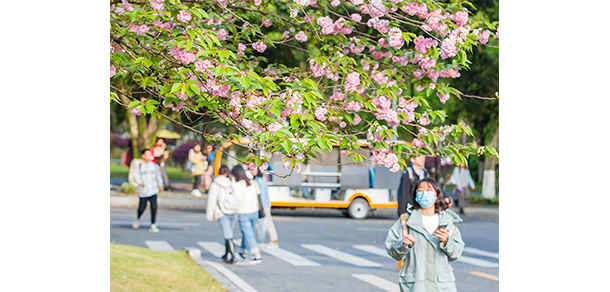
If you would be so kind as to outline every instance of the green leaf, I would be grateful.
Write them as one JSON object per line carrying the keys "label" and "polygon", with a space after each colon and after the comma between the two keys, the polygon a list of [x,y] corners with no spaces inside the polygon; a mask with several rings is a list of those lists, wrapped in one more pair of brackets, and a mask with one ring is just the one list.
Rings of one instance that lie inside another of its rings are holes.
{"label": "green leaf", "polygon": [[141,102],[139,101],[131,101],[127,108],[128,109],[142,105],[141,104]]}
{"label": "green leaf", "polygon": [[179,91],[181,86],[182,86],[182,83],[175,83],[174,85],[173,83],[170,93],[174,93]]}

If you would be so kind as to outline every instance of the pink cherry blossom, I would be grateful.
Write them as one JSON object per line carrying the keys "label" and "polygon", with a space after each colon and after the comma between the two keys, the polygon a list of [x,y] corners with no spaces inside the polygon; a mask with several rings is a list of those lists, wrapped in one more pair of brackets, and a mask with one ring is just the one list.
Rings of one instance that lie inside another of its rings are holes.
{"label": "pink cherry blossom", "polygon": [[413,146],[418,147],[424,147],[427,145],[422,141],[424,140],[420,139],[415,138],[412,142]]}
{"label": "pink cherry blossom", "polygon": [[454,16],[453,14],[452,18],[456,23],[458,26],[459,27],[466,25],[468,21],[468,14],[467,10],[461,10],[463,11],[458,11]]}
{"label": "pink cherry blossom", "polygon": [[418,121],[421,125],[425,126],[430,124],[430,120],[427,115],[424,114]]}
{"label": "pink cherry blossom", "polygon": [[267,46],[263,42],[259,41],[252,44],[252,48],[261,53],[262,53],[266,50]]}
{"label": "pink cherry blossom", "polygon": [[332,7],[335,7],[341,4],[342,3],[338,0],[334,0],[330,3]]}
{"label": "pink cherry blossom", "polygon": [[136,106],[138,107],[134,107],[130,109],[130,112],[135,115],[138,116],[140,116],[142,113],[140,109],[141,106]]}
{"label": "pink cherry blossom", "polygon": [[440,94],[440,92],[437,92],[437,95],[442,103],[445,104],[445,103],[450,97],[451,96],[447,93],[443,94]]}
{"label": "pink cherry blossom", "polygon": [[358,125],[361,121],[361,117],[357,114],[355,114],[354,117],[352,124],[353,125]]}
{"label": "pink cherry blossom", "polygon": [[215,66],[208,60],[198,60],[196,61],[195,62],[195,69],[196,71],[204,73],[204,72],[208,72],[210,71],[205,69],[213,68]]}
{"label": "pink cherry blossom", "polygon": [[499,39],[499,25],[496,30],[496,32],[494,36],[495,39]]}
{"label": "pink cherry blossom", "polygon": [[290,160],[287,160],[283,162],[282,166],[286,169],[291,169],[291,165]]}
{"label": "pink cherry blossom", "polygon": [[306,34],[302,31],[301,31],[295,35],[295,39],[301,42],[303,42],[307,41],[308,38]]}
{"label": "pink cherry blossom", "polygon": [[441,58],[445,59],[451,57],[453,57],[457,55],[457,49],[456,44],[457,40],[453,37],[449,37],[444,39],[441,45],[441,49],[440,54]]}
{"label": "pink cherry blossom", "polygon": [[400,49],[404,44],[404,39],[402,35],[402,33],[400,29],[396,27],[395,27],[389,30],[389,38],[388,38],[390,46],[396,49]]}
{"label": "pink cherry blossom", "polygon": [[361,15],[357,13],[354,13],[350,15],[351,20],[355,21],[356,22],[360,22],[362,20],[362,16]]}
{"label": "pink cherry blossom", "polygon": [[185,23],[190,21],[191,19],[191,14],[189,12],[182,10],[181,10],[177,16],[176,18],[180,21]]}
{"label": "pink cherry blossom", "polygon": [[151,6],[156,10],[164,10],[164,0],[152,0],[151,2]]}
{"label": "pink cherry blossom", "polygon": [[355,91],[356,87],[360,84],[360,75],[358,72],[349,73],[346,79],[345,91],[352,92],[350,91]]}
{"label": "pink cherry blossom", "polygon": [[264,19],[262,23],[264,25],[262,26],[269,27],[273,24],[272,23],[271,20],[267,19]]}
{"label": "pink cherry blossom", "polygon": [[271,132],[275,132],[283,128],[282,124],[281,124],[277,122],[270,124],[268,128],[269,131]]}
{"label": "pink cherry blossom", "polygon": [[111,66],[110,69],[110,78],[114,77],[116,73],[116,68],[113,66]]}
{"label": "pink cherry blossom", "polygon": [[255,6],[259,6],[262,2],[262,0],[254,0],[254,4]]}
{"label": "pink cherry blossom", "polygon": [[302,6],[308,6],[310,4],[310,0],[294,0],[297,5]]}
{"label": "pink cherry blossom", "polygon": [[321,120],[319,121],[324,121],[327,119],[326,115],[328,112],[327,108],[319,107],[315,110],[315,115],[316,119]]}
{"label": "pink cherry blossom", "polygon": [[228,36],[228,32],[224,29],[219,29],[221,30],[217,31],[217,35],[219,40],[221,41],[225,41],[227,36]]}
{"label": "pink cherry blossom", "polygon": [[258,167],[260,171],[262,171],[267,170],[269,165],[268,164],[268,163],[263,161],[261,165]]}

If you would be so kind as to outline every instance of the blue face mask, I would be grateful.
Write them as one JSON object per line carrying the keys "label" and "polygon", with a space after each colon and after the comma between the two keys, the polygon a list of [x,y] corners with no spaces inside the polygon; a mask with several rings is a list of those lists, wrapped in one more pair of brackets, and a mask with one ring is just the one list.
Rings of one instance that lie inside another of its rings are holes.
{"label": "blue face mask", "polygon": [[423,208],[428,208],[432,206],[436,202],[435,193],[434,191],[425,191],[423,192],[418,192],[417,191],[415,201]]}

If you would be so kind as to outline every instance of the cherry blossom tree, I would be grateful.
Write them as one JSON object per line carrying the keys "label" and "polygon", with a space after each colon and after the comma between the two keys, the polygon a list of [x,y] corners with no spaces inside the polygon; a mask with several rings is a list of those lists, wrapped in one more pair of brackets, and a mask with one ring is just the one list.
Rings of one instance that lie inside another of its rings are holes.
{"label": "cherry blossom tree", "polygon": [[[317,154],[336,145],[357,163],[366,163],[366,157],[358,153],[360,136],[367,140],[377,162],[395,172],[405,168],[408,156],[423,154],[441,156],[446,163],[466,162],[469,155],[499,156],[491,145],[460,144],[456,142],[463,132],[472,136],[471,130],[463,124],[445,124],[446,114],[441,108],[433,108],[428,101],[438,99],[443,103],[452,98],[490,98],[467,95],[448,83],[469,67],[468,53],[475,46],[488,45],[489,38],[499,38],[498,22],[474,22],[469,17],[473,5],[466,1],[439,3],[434,1],[374,0],[326,1],[322,0],[268,1],[214,0],[111,1],[110,56],[111,99],[124,105],[133,114],[164,118],[189,128],[172,117],[181,113],[201,115],[235,128],[237,133],[218,137],[190,128],[211,142],[233,140],[239,137],[250,138],[245,146],[269,154],[254,159],[252,166],[265,168],[272,155],[284,154],[284,167],[299,171],[304,159],[315,159]],[[291,67],[266,59],[261,53],[284,46],[308,55],[308,68]],[[134,99],[126,84],[134,85],[149,93],[149,98]],[[398,127],[416,137],[409,144],[399,143]],[[117,95],[131,98],[128,104]],[[415,89],[407,91],[409,83]]]}

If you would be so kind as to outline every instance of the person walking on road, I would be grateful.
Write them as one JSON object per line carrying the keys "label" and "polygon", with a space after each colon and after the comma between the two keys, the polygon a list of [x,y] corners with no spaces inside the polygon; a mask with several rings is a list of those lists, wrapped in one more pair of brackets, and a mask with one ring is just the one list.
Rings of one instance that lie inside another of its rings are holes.
{"label": "person walking on road", "polygon": [[418,184],[420,180],[430,177],[429,173],[424,166],[426,157],[425,155],[419,155],[410,157],[410,163],[405,170],[402,175],[397,193],[397,199],[398,207],[397,212],[398,216],[406,212],[407,208],[413,205],[412,193],[414,186]]}
{"label": "person walking on road", "polygon": [[257,184],[250,180],[246,175],[246,173],[242,165],[237,165],[232,169],[233,179],[233,190],[237,195],[239,199],[239,206],[237,211],[239,224],[242,234],[242,241],[241,246],[244,253],[245,263],[250,264],[258,264],[262,263],[262,258],[260,253],[260,249],[257,244],[255,236],[255,227],[258,220],[258,198],[260,191]]}
{"label": "person walking on road", "polygon": [[195,165],[195,169],[191,171],[195,180],[193,185],[193,189],[191,192],[192,195],[199,197],[202,195],[198,188],[202,181],[202,177],[207,167],[207,159],[205,155],[201,151],[201,146],[197,143],[193,148],[189,150],[188,160]]}
{"label": "person walking on road", "polygon": [[412,194],[414,201],[413,208],[395,222],[389,230],[385,243],[387,253],[396,260],[406,260],[399,273],[399,286],[401,292],[451,291],[456,292],[455,277],[449,262],[458,259],[461,255],[465,245],[460,232],[456,225],[463,220],[454,212],[449,209],[437,182],[429,177],[418,182],[417,186]]}
{"label": "person walking on road", "polygon": [[453,172],[447,184],[454,184],[456,187],[458,199],[458,204],[460,214],[464,214],[464,207],[466,203],[466,199],[470,198],[470,191],[469,187],[473,190],[475,189],[475,185],[470,173],[470,172],[466,167],[465,163],[460,163],[458,167],[454,168]]}
{"label": "person walking on road", "polygon": [[207,165],[208,165],[203,175],[203,181],[204,189],[207,191],[210,187],[214,177],[214,162],[212,156],[213,154],[214,149],[213,145],[209,144],[208,144],[203,152],[206,157]]}
{"label": "person walking on road", "polygon": [[206,207],[206,219],[211,222],[217,220],[220,224],[222,233],[225,240],[225,253],[221,258],[227,263],[232,264],[236,259],[236,254],[233,242],[233,230],[237,222],[237,210],[239,206],[239,201],[236,194],[233,192],[231,180],[232,176],[231,171],[227,166],[224,165],[219,168],[219,174],[212,183],[209,190]]}
{"label": "person walking on road", "polygon": [[161,172],[158,165],[152,162],[152,155],[150,149],[144,149],[142,152],[142,162],[136,165],[132,165],[137,169],[132,170],[133,174],[133,179],[137,186],[137,190],[139,198],[139,206],[137,212],[137,219],[132,224],[133,229],[138,229],[140,225],[140,219],[146,208],[147,202],[150,202],[151,225],[149,231],[157,234],[159,230],[156,224],[157,198],[157,194],[163,190],[163,181],[161,176]]}
{"label": "person walking on road", "polygon": [[168,175],[166,169],[166,161],[169,157],[169,152],[170,151],[166,150],[166,145],[163,138],[158,138],[156,142],[151,151],[154,157],[153,161],[158,165],[159,165],[164,184],[164,190],[171,190],[171,186]]}
{"label": "person walking on road", "polygon": [[263,243],[267,232],[269,235],[270,243],[266,245],[268,249],[269,248],[278,248],[278,236],[271,214],[271,206],[269,198],[268,189],[268,180],[258,168],[252,168],[251,171],[254,177],[254,180],[257,184],[260,190],[261,205],[264,209],[265,217],[258,219],[257,229],[259,237],[259,242]]}

